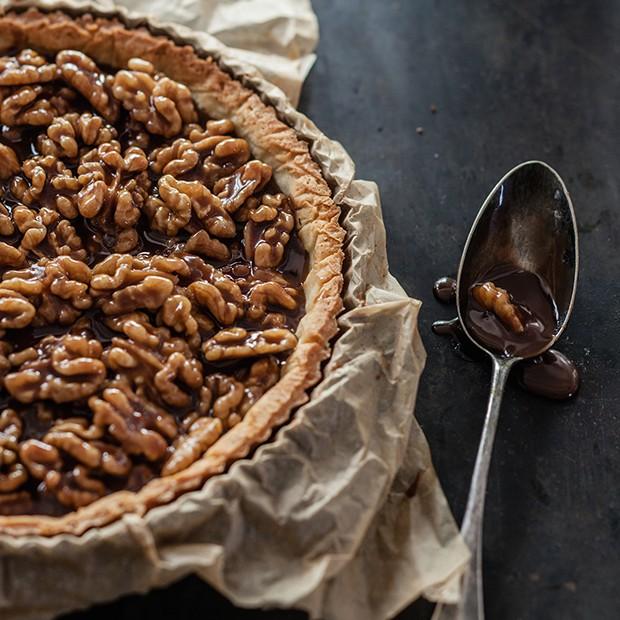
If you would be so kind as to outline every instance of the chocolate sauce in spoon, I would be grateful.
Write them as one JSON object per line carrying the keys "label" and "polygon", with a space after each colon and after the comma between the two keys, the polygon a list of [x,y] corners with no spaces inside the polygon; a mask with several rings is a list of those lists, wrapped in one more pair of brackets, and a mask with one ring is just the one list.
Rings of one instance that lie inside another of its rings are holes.
{"label": "chocolate sauce in spoon", "polygon": [[[493,281],[495,285],[510,291],[512,301],[517,308],[524,325],[523,333],[512,333],[494,313],[484,308],[469,294],[465,320],[469,329],[485,346],[508,355],[525,355],[535,347],[541,348],[552,339],[557,320],[557,308],[547,284],[538,275],[507,265],[495,268],[482,276],[479,281]],[[539,356],[519,363],[517,367],[517,379],[519,386],[528,391],[551,399],[566,399],[574,396],[578,389],[580,380],[578,371],[573,362],[557,350],[552,349]],[[473,344],[465,334],[459,319],[455,318],[449,321],[436,321],[432,327],[434,334],[451,337],[456,354],[469,361],[479,361],[485,357],[481,350]],[[433,292],[438,301],[454,304],[456,299],[456,282],[453,278],[446,277],[438,279],[433,288]]]}
{"label": "chocolate sauce in spoon", "polygon": [[[512,265],[504,264],[495,267],[480,276],[477,281],[469,290],[463,319],[470,334],[487,349],[498,353],[505,357],[531,357],[546,349],[554,337],[559,319],[557,307],[549,286],[541,277],[529,271],[517,268]],[[522,331],[515,331],[514,327],[506,324],[495,310],[483,306],[474,294],[475,290],[484,283],[491,283],[493,287],[505,295],[504,305],[509,306],[516,315],[516,319]]]}

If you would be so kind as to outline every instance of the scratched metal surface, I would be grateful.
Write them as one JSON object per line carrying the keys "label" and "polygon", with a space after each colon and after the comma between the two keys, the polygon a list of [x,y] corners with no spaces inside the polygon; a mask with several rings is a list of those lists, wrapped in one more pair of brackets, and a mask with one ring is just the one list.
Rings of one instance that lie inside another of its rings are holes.
{"label": "scratched metal surface", "polygon": [[[580,286],[572,322],[558,348],[574,358],[584,374],[581,392],[573,402],[553,403],[525,394],[512,385],[505,399],[489,481],[484,546],[487,616],[491,619],[617,619],[620,614],[620,490],[618,402],[620,395],[618,367],[620,302],[615,279],[620,268],[619,172],[620,168],[620,2],[609,0],[522,0],[512,3],[477,0],[465,3],[442,0],[314,0],[322,31],[317,63],[304,90],[301,107],[330,136],[343,142],[357,163],[360,178],[375,179],[381,186],[392,270],[410,293],[424,300],[421,329],[429,355],[416,412],[430,442],[436,466],[453,510],[460,520],[463,511],[489,384],[489,368],[457,359],[446,342],[430,334],[431,321],[450,317],[451,311],[433,301],[430,287],[436,277],[454,272],[467,231],[479,205],[499,177],[519,161],[536,157],[547,161],[562,174],[572,194],[580,224],[582,261]],[[305,617],[297,611],[266,612],[238,610],[194,577],[168,588],[68,616],[64,620],[92,620],[98,618],[188,618],[293,619]],[[428,619],[431,606],[419,603],[401,614],[400,620]]]}

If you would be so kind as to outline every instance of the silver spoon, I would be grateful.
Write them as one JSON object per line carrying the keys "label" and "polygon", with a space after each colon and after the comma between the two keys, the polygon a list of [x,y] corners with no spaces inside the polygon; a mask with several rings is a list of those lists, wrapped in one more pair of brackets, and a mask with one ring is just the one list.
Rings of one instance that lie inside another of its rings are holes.
{"label": "silver spoon", "polygon": [[555,170],[541,161],[529,161],[519,165],[507,173],[491,192],[481,207],[467,239],[458,271],[456,300],[459,319],[467,337],[491,357],[493,366],[491,390],[461,531],[463,537],[472,554],[470,563],[463,577],[460,603],[456,605],[438,605],[432,620],[484,620],[482,565],[482,528],[487,478],[502,397],[507,378],[513,365],[524,358],[504,357],[485,348],[468,329],[464,319],[468,293],[479,277],[497,265],[511,264],[539,275],[548,283],[557,305],[559,319],[551,342],[528,357],[535,357],[553,346],[564,330],[573,307],[578,271],[578,235],[573,206],[565,185]]}

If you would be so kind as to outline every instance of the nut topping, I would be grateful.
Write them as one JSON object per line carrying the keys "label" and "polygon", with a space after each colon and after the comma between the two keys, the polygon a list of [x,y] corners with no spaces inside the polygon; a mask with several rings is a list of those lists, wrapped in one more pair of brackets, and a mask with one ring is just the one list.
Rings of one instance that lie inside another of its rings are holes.
{"label": "nut topping", "polygon": [[254,158],[248,141],[238,136],[230,119],[207,119],[197,108],[187,87],[158,72],[151,62],[134,57],[126,68],[109,72],[79,50],[62,50],[54,58],[29,49],[0,58],[0,234],[0,382],[5,398],[0,414],[0,515],[41,513],[54,516],[78,509],[121,489],[136,491],[157,476],[174,476],[202,458],[278,382],[284,362],[297,343],[294,331],[304,310],[302,245],[296,242],[294,206],[272,180],[272,167]]}
{"label": "nut topping", "polygon": [[89,405],[93,412],[95,424],[105,426],[114,438],[118,440],[127,454],[141,454],[149,460],[154,461],[162,458],[167,448],[167,441],[158,430],[165,427],[166,421],[171,427],[168,414],[144,399],[139,398],[136,394],[125,388],[108,388],[103,391],[103,398],[93,397],[89,400]]}

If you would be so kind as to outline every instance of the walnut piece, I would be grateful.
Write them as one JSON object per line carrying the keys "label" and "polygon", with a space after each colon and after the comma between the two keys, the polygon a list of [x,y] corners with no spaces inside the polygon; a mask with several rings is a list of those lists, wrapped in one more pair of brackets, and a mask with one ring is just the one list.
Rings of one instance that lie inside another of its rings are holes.
{"label": "walnut piece", "polygon": [[105,122],[103,118],[97,115],[86,112],[81,114],[75,113],[69,113],[54,119],[47,129],[45,135],[40,135],[37,140],[39,151],[44,155],[52,155],[58,157],[66,157],[72,159],[78,157],[80,144],[88,146],[98,146],[114,140],[117,136],[117,132],[115,128]]}
{"label": "walnut piece", "polygon": [[15,229],[11,216],[11,214],[5,205],[0,202],[0,235],[5,236],[9,236],[14,233]]}
{"label": "walnut piece", "polygon": [[260,203],[248,210],[247,216],[248,220],[244,230],[244,246],[246,257],[260,267],[271,268],[277,267],[283,260],[285,249],[290,239],[290,235],[295,225],[295,221],[288,200],[282,193],[274,196],[265,194]]}
{"label": "walnut piece", "polygon": [[111,79],[106,78],[91,58],[79,51],[73,50],[63,50],[56,55],[56,63],[63,79],[89,101],[95,110],[110,122],[114,122],[118,116],[119,108],[118,102],[111,95]]}
{"label": "walnut piece", "polygon": [[5,448],[14,451],[18,450],[18,442],[21,436],[23,429],[23,423],[18,413],[14,409],[6,408],[0,414],[0,448]]}
{"label": "walnut piece", "polygon": [[186,252],[201,255],[220,261],[224,261],[230,258],[230,251],[227,245],[215,238],[211,237],[207,231],[203,229],[193,234],[187,241],[182,249]]}
{"label": "walnut piece", "polygon": [[129,63],[129,69],[118,71],[113,82],[113,93],[129,113],[132,119],[138,122],[143,123],[149,132],[169,138],[179,134],[183,127],[183,123],[194,123],[197,119],[197,114],[191,94],[187,87],[166,77],[155,75],[152,65],[139,59],[131,59]]}
{"label": "walnut piece", "polygon": [[0,180],[5,180],[20,171],[21,166],[17,155],[13,149],[6,145],[0,143]]}
{"label": "walnut piece", "polygon": [[87,252],[82,241],[71,222],[65,219],[61,219],[48,233],[47,239],[49,247],[56,256],[68,256],[74,259],[84,262],[87,256]]}
{"label": "walnut piece", "polygon": [[56,432],[66,432],[76,436],[76,437],[87,440],[93,440],[100,439],[103,435],[103,429],[92,424],[85,418],[79,417],[74,418],[62,418],[55,420],[52,430]]}
{"label": "walnut piece", "polygon": [[36,308],[36,324],[56,324],[67,325],[72,323],[87,309],[91,307],[92,301],[88,291],[92,271],[85,263],[67,256],[59,256],[53,259],[43,258],[25,269],[5,272],[0,283],[0,291],[4,290],[20,294],[28,299]]}
{"label": "walnut piece", "polygon": [[180,333],[184,333],[191,336],[198,331],[198,324],[196,320],[192,315],[192,303],[185,295],[175,294],[166,299],[161,308],[158,315],[159,322],[171,328],[175,331]]}
{"label": "walnut piece", "polygon": [[158,181],[160,198],[153,198],[148,200],[145,209],[152,221],[155,229],[172,236],[188,224],[193,213],[210,235],[222,238],[233,238],[236,233],[235,223],[223,207],[219,198],[210,192],[208,188],[198,181],[181,181],[170,175],[165,175]]}
{"label": "walnut piece", "polygon": [[265,357],[254,362],[250,368],[247,378],[244,381],[244,398],[239,409],[238,414],[242,416],[249,410],[269,388],[276,384],[280,377],[280,369],[277,363],[273,357]]}
{"label": "walnut piece", "polygon": [[[198,127],[189,131],[189,138],[179,138],[170,145],[155,149],[150,157],[150,169],[157,174],[171,175],[178,177],[184,175],[200,166],[202,181],[210,188],[220,179],[229,175],[249,160],[250,156],[249,145],[245,140],[224,135],[220,133],[213,133],[214,127],[209,121],[205,132]],[[229,128],[232,132],[232,123]]]}
{"label": "walnut piece", "polygon": [[65,217],[71,219],[79,215],[76,206],[76,196],[81,187],[78,180],[67,166],[55,156],[47,156],[36,156],[24,161],[22,165],[23,176],[13,178],[10,188],[16,198],[28,206],[36,205],[44,195],[52,195],[46,202],[46,207],[53,208]]}
{"label": "walnut piece", "polygon": [[174,187],[174,177],[165,175],[158,180],[158,191],[159,197],[149,197],[145,204],[145,209],[151,220],[152,228],[169,236],[174,236],[191,221],[192,205],[191,198]]}
{"label": "walnut piece", "polygon": [[113,293],[111,299],[103,303],[101,307],[104,313],[108,315],[123,314],[142,308],[150,310],[155,310],[159,309],[171,294],[174,288],[173,284],[169,279],[158,276],[147,276],[143,281],[137,284],[128,286],[121,290]]}
{"label": "walnut piece", "polygon": [[225,422],[234,411],[240,406],[244,396],[244,386],[242,382],[230,376],[220,373],[216,373],[208,377],[205,387],[209,392],[213,416]]}
{"label": "walnut piece", "polygon": [[110,255],[94,267],[92,274],[91,286],[93,290],[93,294],[98,296],[111,294],[111,292],[126,286],[139,283],[149,276],[155,276],[168,279],[175,284],[178,280],[178,274],[184,276],[189,275],[189,267],[181,258],[170,256],[158,256],[144,257],[144,255],[133,256],[116,253]]}
{"label": "walnut piece", "polygon": [[[11,364],[9,358],[11,354],[13,349],[13,345],[9,342],[5,340],[0,340],[0,389],[3,385],[4,381],[4,377],[11,368]],[[0,416],[0,431],[1,433],[2,421]]]}
{"label": "walnut piece", "polygon": [[255,320],[260,320],[265,317],[269,306],[278,306],[284,309],[291,311],[296,309],[298,304],[295,298],[296,291],[274,279],[266,282],[258,280],[250,284],[249,291],[247,297],[249,304],[246,315]]}
{"label": "walnut piece", "polygon": [[58,470],[62,465],[59,451],[54,447],[39,440],[33,439],[28,439],[21,443],[19,449],[19,455],[22,462],[34,478],[41,480],[45,479],[48,473]]}
{"label": "walnut piece", "polygon": [[132,464],[127,455],[117,446],[98,440],[103,434],[103,428],[98,426],[87,426],[86,420],[82,418],[68,423],[63,421],[56,423],[43,439],[44,442],[58,449],[61,453],[65,453],[84,466],[90,469],[99,469],[108,474],[115,476],[125,476],[129,474]]}
{"label": "walnut piece", "polygon": [[77,461],[91,468],[98,466],[101,459],[101,453],[87,441],[75,434],[69,431],[62,431],[53,429],[44,436],[43,441],[68,454]]}
{"label": "walnut piece", "polygon": [[43,212],[39,213],[25,206],[16,206],[13,211],[13,218],[18,230],[24,235],[20,244],[20,249],[27,251],[35,249],[47,236],[47,229],[46,224],[51,224],[59,217],[58,213],[44,208]]}
{"label": "walnut piece", "polygon": [[293,349],[298,341],[296,337],[289,329],[273,328],[260,331],[249,332],[243,328],[233,327],[219,332],[212,338],[205,342],[203,350],[206,359],[210,361],[216,361],[238,359],[283,352]]}
{"label": "walnut piece", "polygon": [[95,424],[107,427],[109,433],[118,440],[127,454],[140,454],[149,460],[154,461],[162,458],[167,449],[167,441],[161,433],[165,433],[170,438],[174,436],[175,425],[170,415],[152,403],[138,396],[127,387],[119,386],[104,389],[101,398],[94,396],[89,399],[89,406],[93,412]]}
{"label": "walnut piece", "polygon": [[232,325],[243,313],[243,297],[240,288],[234,281],[217,270],[213,268],[208,281],[202,280],[191,283],[187,290],[191,297],[197,305],[207,308],[217,321],[223,325]]}
{"label": "walnut piece", "polygon": [[213,191],[221,201],[221,204],[227,212],[233,213],[242,206],[245,201],[253,194],[261,190],[269,181],[272,175],[271,167],[264,163],[257,160],[252,160],[239,168],[231,175],[217,181],[214,186]]}
{"label": "walnut piece", "polygon": [[5,266],[17,267],[22,265],[25,259],[25,254],[22,250],[11,245],[5,242],[0,242],[0,266]]}
{"label": "walnut piece", "polygon": [[199,161],[200,157],[192,142],[183,138],[179,138],[170,145],[156,149],[149,155],[150,168],[154,173],[159,174],[170,175],[178,177],[195,168]]}
{"label": "walnut piece", "polygon": [[112,328],[122,332],[126,338],[112,337],[111,346],[104,352],[104,360],[107,366],[113,370],[121,372],[123,376],[148,393],[149,398],[154,401],[158,400],[170,406],[185,407],[191,404],[191,391],[199,389],[203,382],[202,365],[193,355],[187,343],[182,339],[170,337],[170,332],[165,328],[155,328],[150,325],[144,316],[134,313],[110,323]]}
{"label": "walnut piece", "polygon": [[25,468],[19,461],[16,451],[8,448],[0,446],[0,493],[6,493],[15,491],[26,482],[28,478],[28,474]]}
{"label": "walnut piece", "polygon": [[49,125],[52,121],[58,111],[45,96],[42,86],[24,86],[4,97],[0,106],[0,122],[5,125],[9,126],[24,125]]}
{"label": "walnut piece", "polygon": [[57,223],[60,217],[59,213],[43,206],[38,212],[23,205],[13,208],[13,220],[18,230],[23,236],[20,243],[20,250],[25,252],[37,250],[39,245],[47,238],[48,228]]}
{"label": "walnut piece", "polygon": [[147,199],[151,184],[146,170],[148,163],[144,153],[139,147],[129,147],[122,152],[120,142],[114,140],[103,144],[82,156],[78,170],[78,178],[81,188],[77,196],[77,204],[80,214],[85,218],[93,220],[93,225],[114,241],[110,244],[113,251],[127,252],[135,248],[138,242],[138,235],[134,227],[138,221],[142,207]]}
{"label": "walnut piece", "polygon": [[522,333],[524,330],[524,325],[520,317],[517,306],[513,303],[510,294],[505,290],[496,286],[491,282],[487,282],[480,284],[476,284],[472,289],[472,294],[474,298],[482,307],[496,315],[505,326],[510,330],[516,333]]}
{"label": "walnut piece", "polygon": [[105,378],[106,372],[105,366],[100,359],[102,351],[101,344],[95,340],[89,340],[85,337],[68,335],[60,337],[48,336],[37,345],[37,359],[24,362],[17,371],[9,374],[5,378],[5,388],[17,400],[24,403],[30,403],[37,400],[50,399],[58,403],[68,402],[87,397],[95,393]]}
{"label": "walnut piece", "polygon": [[205,415],[211,412],[213,416],[221,420],[227,430],[240,422],[246,413],[260,398],[264,393],[278,381],[280,373],[278,364],[273,357],[266,357],[253,362],[246,376],[234,378],[221,373],[210,375],[207,379],[201,393],[200,405],[198,410],[200,414]]}
{"label": "walnut piece", "polygon": [[201,363],[196,359],[189,358],[181,352],[173,352],[165,361],[162,368],[155,375],[152,382],[159,392],[162,400],[170,406],[185,407],[191,405],[191,396],[181,389],[177,384],[177,381],[187,386],[190,390],[195,390],[201,386],[203,382]]}
{"label": "walnut piece", "polygon": [[0,86],[16,86],[48,82],[52,80],[56,79],[58,71],[56,65],[52,63],[48,63],[40,54],[31,49],[24,49],[15,57],[4,57],[0,58]]}
{"label": "walnut piece", "polygon": [[60,503],[74,509],[90,504],[101,497],[106,494],[106,488],[102,481],[90,476],[88,469],[80,465],[76,465],[70,472],[50,471],[45,478],[45,483],[47,487],[56,497]]}
{"label": "walnut piece", "polygon": [[171,475],[185,469],[200,458],[209,447],[220,437],[223,432],[223,427],[222,423],[219,419],[209,418],[199,418],[190,426],[188,434],[180,437],[174,442],[173,446],[174,450],[163,466],[161,472],[163,476]]}
{"label": "walnut piece", "polygon": [[35,308],[24,296],[17,292],[3,289],[0,288],[0,328],[4,329],[11,328],[22,328],[28,326],[34,319],[36,312]]}

